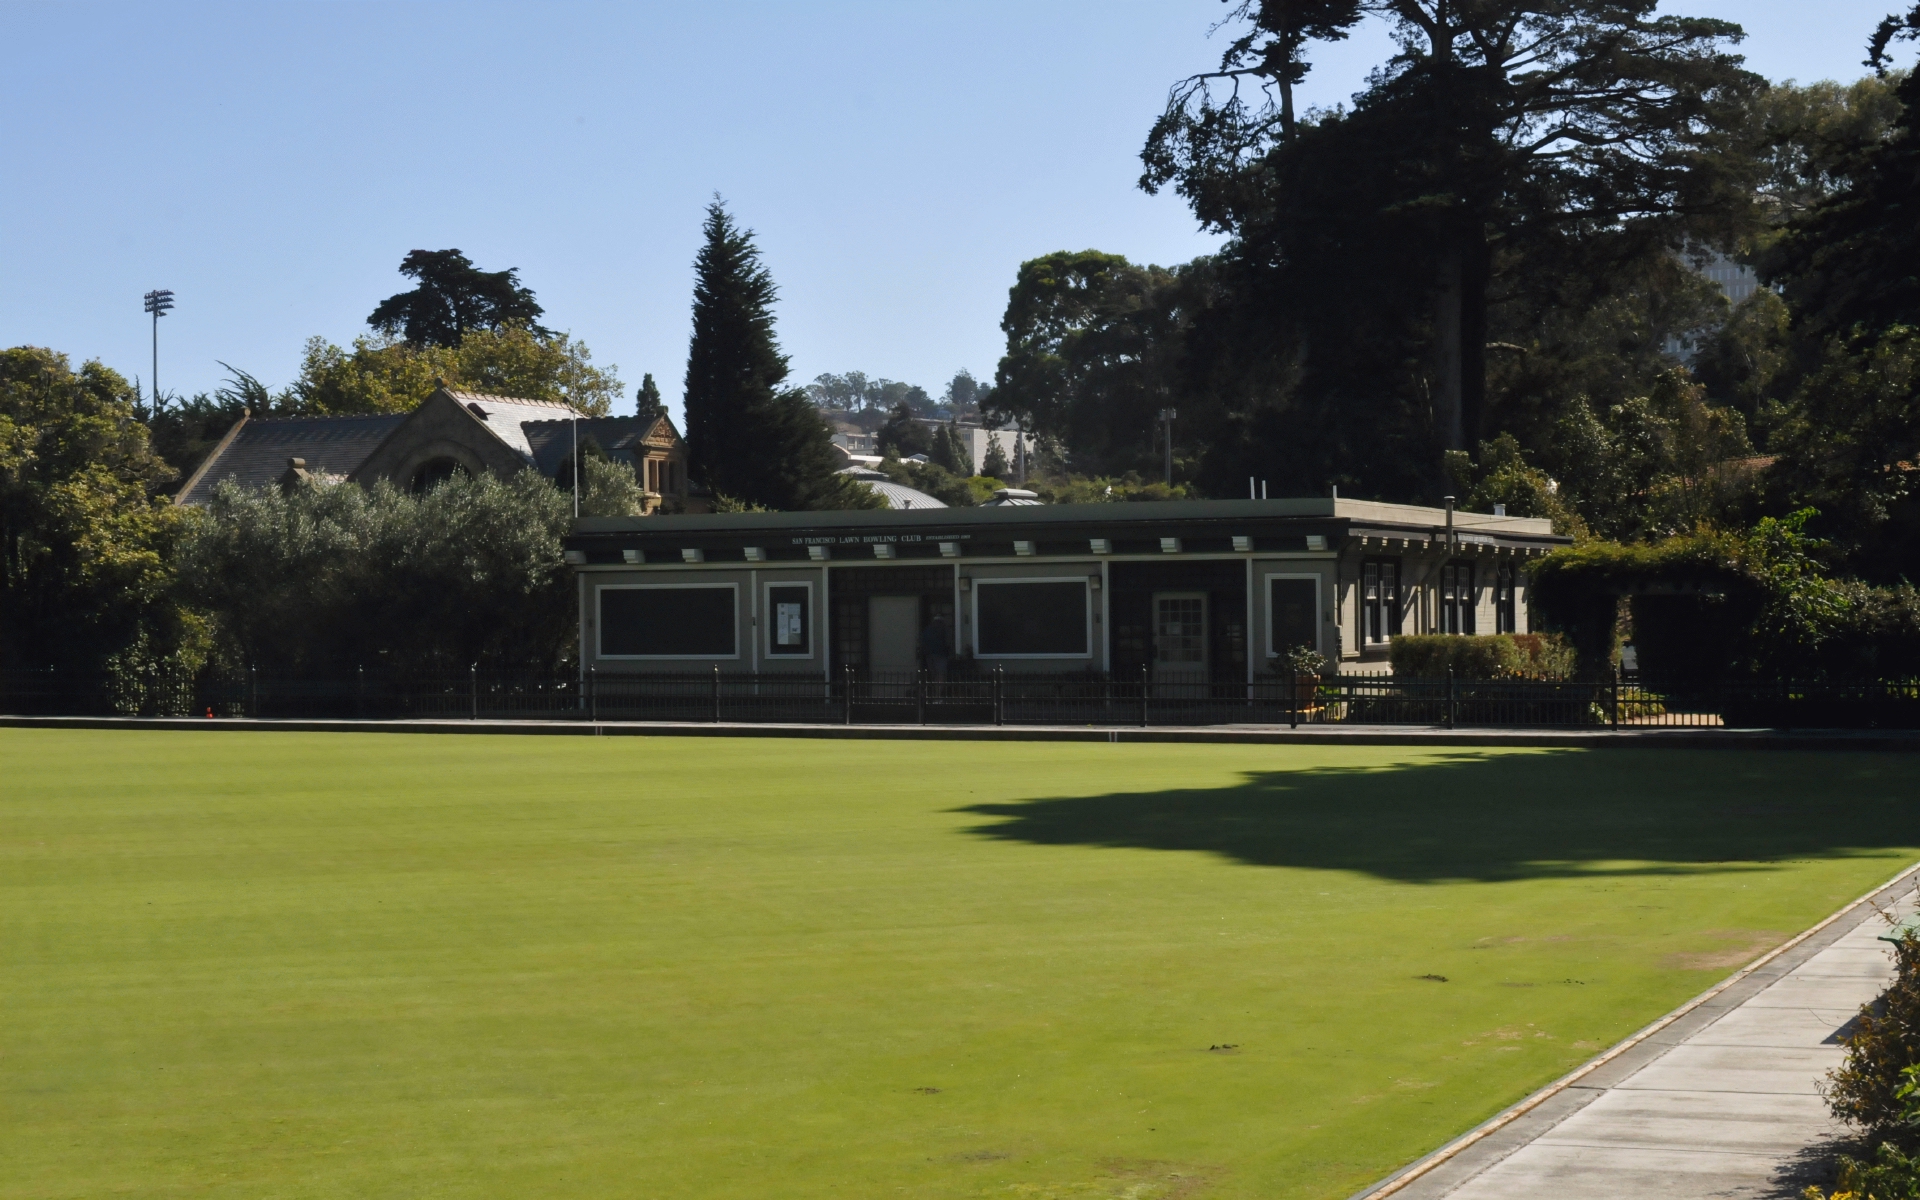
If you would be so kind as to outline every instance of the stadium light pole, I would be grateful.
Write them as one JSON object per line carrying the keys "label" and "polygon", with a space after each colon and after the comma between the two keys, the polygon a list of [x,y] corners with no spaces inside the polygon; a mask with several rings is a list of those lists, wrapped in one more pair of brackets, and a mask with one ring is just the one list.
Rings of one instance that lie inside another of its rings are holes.
{"label": "stadium light pole", "polygon": [[1177,417],[1177,408],[1168,407],[1160,410],[1160,417],[1164,425],[1165,481],[1168,486],[1172,486],[1173,466],[1173,422]]}
{"label": "stadium light pole", "polygon": [[153,369],[150,381],[152,389],[153,413],[158,414],[160,403],[160,393],[157,382],[157,327],[159,318],[173,308],[173,292],[165,289],[157,289],[144,294],[144,311],[152,316],[152,357]]}

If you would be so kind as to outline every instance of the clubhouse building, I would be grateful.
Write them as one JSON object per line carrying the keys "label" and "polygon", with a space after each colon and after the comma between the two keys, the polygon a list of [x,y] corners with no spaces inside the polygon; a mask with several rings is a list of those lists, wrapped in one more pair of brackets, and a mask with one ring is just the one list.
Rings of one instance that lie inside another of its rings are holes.
{"label": "clubhouse building", "polygon": [[1102,674],[1204,684],[1253,680],[1293,648],[1310,647],[1344,669],[1384,669],[1389,640],[1395,633],[1528,633],[1528,565],[1566,542],[1540,520],[1335,498],[1306,498],[582,519],[565,544],[576,573],[583,661],[600,672],[788,672],[824,676],[940,669]]}

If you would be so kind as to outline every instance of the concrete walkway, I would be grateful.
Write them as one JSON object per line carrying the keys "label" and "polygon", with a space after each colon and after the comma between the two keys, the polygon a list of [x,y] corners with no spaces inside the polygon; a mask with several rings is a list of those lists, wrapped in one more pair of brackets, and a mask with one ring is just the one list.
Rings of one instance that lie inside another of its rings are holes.
{"label": "concrete walkway", "polygon": [[1808,1183],[1826,1183],[1833,1142],[1844,1133],[1819,1096],[1820,1079],[1842,1061],[1841,1030],[1892,981],[1890,946],[1876,939],[1888,927],[1872,905],[1903,915],[1914,910],[1914,875],[1908,874],[1873,898],[1742,977],[1592,1071],[1540,1099],[1527,1112],[1463,1147],[1448,1149],[1362,1195],[1399,1200],[1620,1200],[1624,1198],[1797,1197]]}
{"label": "concrete walkway", "polygon": [[1614,731],[1603,728],[1531,729],[1345,725],[1262,726],[1254,725],[1178,726],[921,725],[596,721],[550,719],[448,718],[402,719],[115,717],[0,715],[0,727],[316,732],[350,732],[660,737],[797,738],[840,740],[932,740],[1283,745],[1366,745],[1466,747],[1735,749],[1744,751],[1785,749],[1920,752],[1920,731],[1640,728]]}

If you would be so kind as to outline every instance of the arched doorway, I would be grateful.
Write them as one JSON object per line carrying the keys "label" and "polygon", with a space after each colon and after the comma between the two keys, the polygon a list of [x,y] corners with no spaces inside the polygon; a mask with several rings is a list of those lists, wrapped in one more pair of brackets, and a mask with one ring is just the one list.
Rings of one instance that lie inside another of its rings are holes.
{"label": "arched doorway", "polygon": [[455,476],[467,477],[471,474],[466,467],[451,457],[442,456],[429,459],[414,470],[410,478],[408,490],[415,494],[424,494]]}

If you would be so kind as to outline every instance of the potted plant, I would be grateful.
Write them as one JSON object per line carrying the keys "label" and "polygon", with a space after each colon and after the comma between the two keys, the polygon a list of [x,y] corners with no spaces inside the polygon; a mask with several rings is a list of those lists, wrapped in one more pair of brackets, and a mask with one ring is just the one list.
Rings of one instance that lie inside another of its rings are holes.
{"label": "potted plant", "polygon": [[1316,701],[1321,675],[1325,673],[1328,663],[1327,658],[1310,647],[1302,645],[1284,650],[1276,656],[1272,666],[1273,672],[1293,680],[1295,704],[1308,708]]}

